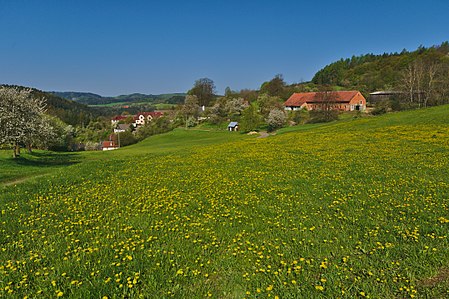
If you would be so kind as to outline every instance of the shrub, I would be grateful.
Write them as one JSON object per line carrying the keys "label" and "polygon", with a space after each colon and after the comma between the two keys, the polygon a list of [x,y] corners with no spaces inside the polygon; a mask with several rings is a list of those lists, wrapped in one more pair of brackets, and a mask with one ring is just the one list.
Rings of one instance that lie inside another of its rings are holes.
{"label": "shrub", "polygon": [[284,126],[286,122],[287,118],[285,112],[281,110],[277,109],[271,109],[268,115],[267,121],[266,119],[268,126],[268,131],[273,131]]}

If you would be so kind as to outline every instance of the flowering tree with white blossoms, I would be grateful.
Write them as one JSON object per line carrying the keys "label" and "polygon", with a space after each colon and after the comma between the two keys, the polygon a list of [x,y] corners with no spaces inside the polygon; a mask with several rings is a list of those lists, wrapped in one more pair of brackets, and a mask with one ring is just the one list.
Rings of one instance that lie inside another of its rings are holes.
{"label": "flowering tree with white blossoms", "polygon": [[0,87],[0,144],[9,144],[13,146],[13,157],[20,155],[20,144],[26,144],[31,149],[32,142],[38,139],[42,139],[46,137],[51,130],[50,124],[44,120],[45,104],[45,99],[33,97],[30,89],[20,89],[8,87]]}
{"label": "flowering tree with white blossoms", "polygon": [[287,118],[285,112],[281,110],[277,109],[274,109],[270,110],[268,117],[266,120],[269,126],[269,131],[273,131],[274,130],[282,127],[285,125]]}

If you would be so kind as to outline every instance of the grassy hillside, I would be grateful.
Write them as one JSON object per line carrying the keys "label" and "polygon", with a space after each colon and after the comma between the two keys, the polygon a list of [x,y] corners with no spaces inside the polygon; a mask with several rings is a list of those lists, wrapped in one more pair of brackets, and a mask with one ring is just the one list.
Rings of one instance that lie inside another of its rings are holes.
{"label": "grassy hillside", "polygon": [[449,264],[448,240],[449,216],[449,105],[435,108],[325,124],[299,127],[294,131],[260,139],[236,133],[176,130],[164,135],[154,136],[137,145],[109,153],[80,154],[78,164],[54,169],[54,173],[31,182],[1,187],[0,198],[1,207],[0,296],[13,298],[27,296],[82,298],[92,297],[199,298],[210,296],[214,298],[358,298],[446,298],[449,294],[448,270]]}

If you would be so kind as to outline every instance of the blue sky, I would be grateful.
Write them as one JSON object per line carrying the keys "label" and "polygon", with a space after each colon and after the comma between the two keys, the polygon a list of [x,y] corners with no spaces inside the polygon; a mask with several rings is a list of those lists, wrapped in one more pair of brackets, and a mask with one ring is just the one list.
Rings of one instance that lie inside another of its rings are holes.
{"label": "blue sky", "polygon": [[399,52],[403,49],[414,50],[420,45],[431,46],[449,40],[449,0],[333,1],[290,1],[240,0],[144,1],[130,0],[126,1],[12,0],[0,0],[0,83],[23,85],[49,91],[87,91],[109,96],[136,92],[157,94],[161,93],[184,92],[191,88],[196,79],[207,77],[214,81],[220,93],[228,86],[235,90],[247,88],[255,89],[279,73],[289,83],[311,80],[316,71],[338,59],[369,53]]}

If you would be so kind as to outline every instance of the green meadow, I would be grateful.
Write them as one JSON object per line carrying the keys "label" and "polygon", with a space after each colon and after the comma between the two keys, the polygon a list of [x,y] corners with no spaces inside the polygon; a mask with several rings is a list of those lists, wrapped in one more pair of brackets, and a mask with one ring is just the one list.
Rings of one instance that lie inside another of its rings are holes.
{"label": "green meadow", "polygon": [[179,129],[166,134],[153,136],[138,144],[110,152],[60,153],[38,152],[13,160],[9,151],[0,151],[0,297],[11,298],[359,298],[448,298],[449,291],[449,105],[434,108],[390,114],[376,117],[350,118],[328,124],[306,125],[281,130],[274,136],[259,138],[235,132]]}

